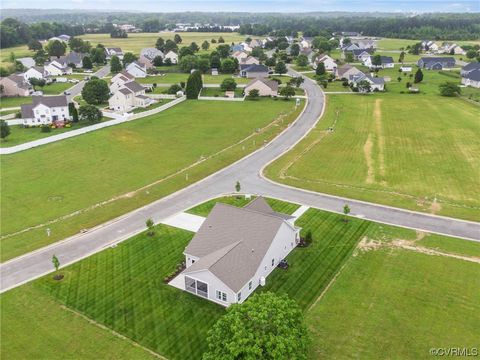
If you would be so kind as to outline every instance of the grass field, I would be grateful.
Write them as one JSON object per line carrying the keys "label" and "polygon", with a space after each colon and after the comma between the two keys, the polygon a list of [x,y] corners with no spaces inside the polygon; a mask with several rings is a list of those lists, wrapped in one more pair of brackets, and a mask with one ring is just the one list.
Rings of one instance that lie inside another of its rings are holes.
{"label": "grass field", "polygon": [[[169,39],[173,40],[175,33],[169,32],[162,32],[158,33],[129,33],[126,39],[111,38],[109,34],[87,34],[78,37],[90,41],[94,45],[100,43],[107,47],[120,47],[125,52],[132,52],[135,54],[139,54],[142,48],[150,47],[154,47],[157,39],[161,36],[165,40]],[[208,40],[210,42],[212,38],[217,40],[220,36],[224,38],[226,44],[230,44],[233,42],[245,41],[245,37],[237,33],[213,33],[191,32],[179,33],[182,38],[182,43],[178,46],[188,46],[191,42],[195,42],[200,46],[204,40]],[[214,48],[219,45],[218,44],[210,44],[210,49]]]}
{"label": "grass field", "polygon": [[[476,154],[480,153],[478,106],[453,98],[447,98],[432,94],[426,85],[419,86],[428,93],[415,95],[395,93],[364,96],[360,95],[329,95],[327,101],[327,111],[320,123],[295,149],[267,168],[266,173],[270,178],[298,187],[389,205],[438,214],[476,220],[480,220],[480,161]],[[389,83],[387,87],[391,92],[394,85]],[[326,131],[331,125],[335,130],[331,132]]]}
{"label": "grass field", "polygon": [[70,82],[63,83],[59,83],[55,82],[45,86],[40,90],[43,91],[44,95],[55,95],[64,94],[62,93],[76,84],[68,83]]}
{"label": "grass field", "polygon": [[161,106],[165,105],[170,102],[174,100],[172,99],[158,99],[157,102],[147,107],[143,108],[136,108],[132,110],[132,113],[139,113],[147,111],[152,110]]}
{"label": "grass field", "polygon": [[[213,87],[209,87],[207,88],[202,88],[200,95],[200,96],[209,97],[225,97],[225,91],[221,90],[220,87],[212,88]],[[235,94],[235,98],[242,98],[243,96],[243,88],[236,88],[234,92]]]}
{"label": "grass field", "polygon": [[[244,156],[260,146],[264,140],[270,140],[298,116],[301,107],[294,111],[294,102],[277,101],[264,99],[260,101],[236,103],[188,101],[161,113],[131,122],[0,158],[2,169],[1,181],[2,199],[2,231],[4,236],[32,226],[39,226],[24,233],[2,238],[2,261],[35,249],[106,221],[155,200],[194,182]],[[80,210],[76,215],[61,220],[58,218]],[[51,237],[46,236],[46,226],[52,230]],[[227,151],[218,152],[234,144]],[[189,176],[185,181],[186,166]],[[258,134],[255,129],[264,127]],[[54,220],[47,226],[44,222]],[[91,207],[102,202],[101,206]],[[25,167],[31,170],[25,173]]]}
{"label": "grass field", "polygon": [[20,105],[30,103],[32,98],[30,96],[27,96],[23,97],[6,97],[0,98],[0,109],[16,107],[20,107]]}

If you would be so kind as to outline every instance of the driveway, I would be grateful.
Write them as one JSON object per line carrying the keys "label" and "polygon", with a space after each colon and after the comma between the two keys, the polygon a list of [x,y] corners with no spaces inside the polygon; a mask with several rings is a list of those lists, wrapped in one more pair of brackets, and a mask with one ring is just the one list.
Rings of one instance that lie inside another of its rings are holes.
{"label": "driveway", "polygon": [[181,212],[176,214],[161,221],[162,224],[171,226],[185,230],[193,232],[197,232],[198,230],[205,220],[205,217],[200,216],[183,212]]}

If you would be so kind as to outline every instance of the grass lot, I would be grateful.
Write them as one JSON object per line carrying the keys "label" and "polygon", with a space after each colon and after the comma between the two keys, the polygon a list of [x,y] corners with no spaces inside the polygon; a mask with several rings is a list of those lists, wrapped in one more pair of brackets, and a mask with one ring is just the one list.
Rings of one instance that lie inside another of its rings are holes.
{"label": "grass lot", "polygon": [[43,91],[44,95],[56,95],[63,94],[63,92],[76,85],[68,82],[64,83],[60,83],[54,82],[52,83],[47,85],[40,89]]}
{"label": "grass lot", "polygon": [[[376,95],[361,96],[329,95],[327,101],[327,111],[319,125],[292,151],[267,168],[266,172],[269,177],[294,186],[398,207],[479,221],[480,210],[480,163],[476,154],[480,153],[478,107],[458,99],[422,94],[415,95],[387,93]],[[335,128],[333,133],[325,131],[331,126]],[[427,93],[434,90],[422,85]],[[388,84],[389,92],[395,86]]]}
{"label": "grass lot", "polygon": [[[175,33],[169,32],[162,32],[158,33],[129,33],[127,39],[122,39],[110,38],[110,34],[87,34],[78,37],[90,41],[94,45],[100,43],[107,47],[120,47],[125,52],[132,52],[138,55],[143,47],[154,47],[156,40],[160,37],[164,38],[164,40],[171,39],[173,40]],[[208,40],[210,42],[213,38],[217,40],[220,36],[224,38],[226,45],[235,42],[244,41],[246,37],[236,33],[213,33],[191,32],[179,33],[182,38],[182,42],[179,46],[188,46],[191,42],[195,42],[200,46],[204,40]],[[215,48],[218,44],[210,44],[210,49]]]}
{"label": "grass lot", "polygon": [[[224,74],[220,74],[216,76],[214,76],[207,74],[205,74],[201,77],[203,77],[203,83],[206,84],[221,84],[224,79],[228,78],[232,78],[232,75]],[[239,77],[233,77],[233,78],[237,84],[247,84],[253,80],[251,79]]]}
{"label": "grass lot", "polygon": [[401,39],[383,38],[377,41],[377,49],[380,50],[399,50],[402,48],[406,49],[405,48],[409,45],[411,46],[420,41],[419,40]]}
{"label": "grass lot", "polygon": [[164,105],[174,100],[172,99],[158,99],[157,102],[145,108],[136,108],[131,112],[134,113],[139,113],[147,111],[152,110],[159,107]]}
{"label": "grass lot", "polygon": [[[31,226],[39,227],[17,235],[2,238],[2,261],[46,245],[78,232],[83,228],[89,228],[151,202],[198,180],[255,150],[266,140],[270,140],[299,115],[301,107],[294,111],[294,101],[278,101],[264,99],[254,102],[219,102],[187,101],[164,112],[131,122],[0,158],[2,169],[2,209],[1,218],[3,236]],[[82,209],[85,211],[47,225],[53,231],[50,237],[46,236],[45,223]],[[188,170],[189,178],[185,180],[184,168],[196,164]],[[90,207],[115,197],[115,199],[96,207]],[[223,152],[219,152],[232,144],[237,144]],[[136,190],[149,184],[149,189]],[[283,119],[269,126],[274,120]],[[243,143],[236,143],[248,137]],[[257,133],[257,128],[265,128]],[[24,168],[30,168],[26,174]]]}
{"label": "grass lot", "polygon": [[[225,97],[225,91],[221,90],[220,87],[216,88],[212,88],[210,87],[208,88],[202,88],[200,95],[200,96],[209,97]],[[243,96],[243,88],[236,88],[234,92],[235,92],[235,98],[242,98]]]}
{"label": "grass lot", "polygon": [[15,107],[20,107],[20,105],[24,104],[31,103],[32,98],[29,96],[25,96],[27,97],[4,97],[0,98],[0,109]]}
{"label": "grass lot", "polygon": [[189,74],[185,73],[166,73],[165,75],[161,76],[162,75],[148,76],[144,78],[138,78],[135,80],[139,83],[146,84],[151,84],[155,83],[160,84],[174,84],[187,81]]}

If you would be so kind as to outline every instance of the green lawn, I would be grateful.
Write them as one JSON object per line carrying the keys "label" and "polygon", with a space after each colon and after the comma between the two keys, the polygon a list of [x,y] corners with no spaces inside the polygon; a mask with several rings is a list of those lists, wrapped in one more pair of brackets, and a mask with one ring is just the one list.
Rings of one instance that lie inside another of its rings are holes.
{"label": "green lawn", "polygon": [[136,81],[143,84],[151,84],[155,83],[160,84],[174,84],[187,81],[189,74],[185,73],[165,73],[165,75],[162,75],[148,76],[144,78],[137,78]]}
{"label": "green lawn", "polygon": [[[218,102],[188,101],[155,115],[11,155],[1,156],[2,230],[3,236],[31,226],[42,225],[24,233],[2,239],[2,261],[22,254],[74,234],[84,228],[89,228],[153,201],[194,182],[244,156],[275,136],[297,117],[302,108],[294,109],[294,101],[287,102],[264,99],[254,102]],[[53,231],[50,237],[46,236],[44,223],[82,209],[86,210],[47,226]],[[183,169],[202,159],[206,159],[188,170],[188,182]],[[115,200],[94,208],[89,208],[95,204],[106,201],[115,197]],[[218,152],[250,136],[250,138],[221,153]],[[149,189],[135,190],[152,183]],[[257,133],[255,129],[267,127]],[[275,120],[279,121],[268,127]]]}
{"label": "green lawn", "polygon": [[20,107],[20,105],[25,104],[31,103],[32,98],[29,96],[25,96],[27,97],[4,97],[0,98],[0,109],[15,107]]}
{"label": "green lawn", "polygon": [[436,256],[431,256],[410,251],[399,250],[381,250],[366,252],[352,258],[323,298],[306,316],[312,339],[311,359],[348,359],[353,357],[361,359],[431,359],[429,348],[468,347],[478,347],[480,328],[479,314],[480,310],[480,265],[460,260]]}
{"label": "green lawn", "polygon": [[[208,88],[202,88],[200,95],[200,96],[211,97],[225,97],[225,91],[221,90],[220,87],[216,88],[212,88],[210,87]],[[243,88],[236,88],[234,92],[235,94],[235,98],[242,98],[243,96]]]}
{"label": "green lawn", "polygon": [[40,89],[43,91],[44,95],[62,95],[64,91],[65,91],[75,85],[71,83],[67,82],[63,83],[58,82],[54,82],[52,83],[47,85]]}
{"label": "green lawn", "polygon": [[[416,95],[395,93],[372,95],[328,95],[327,110],[319,125],[293,150],[267,168],[266,173],[269,177],[293,186],[389,205],[478,221],[480,212],[480,163],[476,154],[480,154],[478,107],[456,98],[448,98],[435,95],[437,87],[421,84],[420,89],[426,93]],[[391,92],[395,92],[396,85],[388,83],[387,87]],[[331,126],[335,128],[334,132],[325,131]]]}
{"label": "green lawn", "polygon": [[[154,47],[157,39],[161,36],[164,40],[173,39],[175,33],[171,32],[161,32],[159,33],[129,33],[126,39],[111,38],[109,34],[87,34],[78,37],[90,41],[94,45],[100,43],[107,47],[120,47],[125,52],[132,52],[138,55],[143,47]],[[200,46],[204,40],[208,40],[210,42],[212,38],[217,40],[220,36],[224,39],[226,44],[230,44],[233,42],[245,41],[246,36],[235,33],[214,33],[192,32],[179,33],[182,39],[180,46],[188,46],[191,42],[195,42]],[[219,45],[217,44],[210,44],[210,50]]]}
{"label": "green lawn", "polygon": [[[232,75],[225,74],[221,74],[214,76],[208,74],[204,74],[203,77],[203,83],[206,84],[221,84],[224,79],[228,78],[232,78]],[[253,80],[251,79],[234,76],[233,78],[237,84],[247,84]]]}
{"label": "green lawn", "polygon": [[327,83],[327,88],[324,88],[322,85],[322,90],[326,92],[351,92],[351,90],[349,86],[345,87],[342,85],[342,81],[333,81]]}
{"label": "green lawn", "polygon": [[152,110],[159,107],[164,105],[174,100],[172,99],[156,99],[157,102],[147,107],[143,108],[136,108],[131,112],[134,113],[139,113],[147,111]]}

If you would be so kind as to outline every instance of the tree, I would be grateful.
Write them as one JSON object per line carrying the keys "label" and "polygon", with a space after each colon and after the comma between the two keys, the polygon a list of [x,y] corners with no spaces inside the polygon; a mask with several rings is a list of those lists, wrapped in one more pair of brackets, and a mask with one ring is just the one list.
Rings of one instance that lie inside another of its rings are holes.
{"label": "tree", "polygon": [[89,41],[84,41],[84,40],[80,38],[72,37],[69,41],[69,46],[71,50],[80,53],[89,53],[92,47]]}
{"label": "tree", "polygon": [[8,124],[5,120],[0,120],[0,138],[3,139],[4,139],[9,136],[10,132],[10,128]]}
{"label": "tree", "polygon": [[286,98],[284,99],[288,99],[291,97],[295,95],[295,90],[292,86],[288,85],[280,89],[280,95],[284,97]]}
{"label": "tree", "polygon": [[78,116],[78,112],[76,108],[74,103],[70,102],[68,105],[69,113],[72,118],[72,121],[76,123],[79,119]]}
{"label": "tree", "polygon": [[198,99],[198,96],[203,86],[203,84],[200,71],[193,71],[195,72],[191,73],[187,81],[186,88],[186,93],[187,99]]}
{"label": "tree", "polygon": [[347,222],[348,222],[348,216],[350,212],[350,206],[349,208],[348,204],[345,204],[343,208],[344,217],[344,221]]}
{"label": "tree", "polygon": [[97,47],[91,50],[90,53],[91,59],[93,63],[98,64],[104,64],[106,61],[106,56],[105,51],[102,47],[98,47],[98,44]]}
{"label": "tree", "polygon": [[309,62],[309,60],[307,56],[302,54],[297,57],[296,62],[297,66],[301,67],[305,67],[308,66]]}
{"label": "tree", "polygon": [[43,85],[44,87],[46,83],[45,79],[30,78],[29,81],[29,82],[33,87],[34,91],[36,91],[36,87],[39,86],[37,87],[43,88]]}
{"label": "tree", "polygon": [[250,99],[254,100],[258,99],[258,98],[260,94],[259,95],[259,90],[257,89],[253,89],[249,91],[248,96]]}
{"label": "tree", "polygon": [[302,83],[303,84],[305,80],[302,76],[297,76],[299,77],[295,77],[291,79],[290,78],[289,85],[294,86],[296,86],[298,89]]}
{"label": "tree", "polygon": [[110,33],[110,37],[113,38],[127,38],[128,36],[127,32],[124,30],[120,28],[113,28],[111,32]]}
{"label": "tree", "polygon": [[178,65],[179,65],[180,69],[185,72],[189,72],[194,69],[198,69],[198,57],[194,55],[186,55],[181,58]]}
{"label": "tree", "polygon": [[87,121],[91,123],[95,123],[101,121],[103,115],[100,109],[99,109],[93,105],[81,105],[79,109],[79,117],[81,121]]}
{"label": "tree", "polygon": [[89,104],[96,105],[104,103],[108,101],[109,95],[109,88],[107,82],[104,80],[94,77],[89,80],[84,86],[81,93],[83,99]]}
{"label": "tree", "polygon": [[423,73],[421,69],[420,68],[416,71],[414,79],[414,83],[418,83],[422,82],[423,78]]}
{"label": "tree", "polygon": [[349,52],[348,52],[345,57],[345,61],[348,63],[350,63],[354,61],[354,58],[353,53]]}
{"label": "tree", "polygon": [[52,263],[54,267],[56,272],[58,272],[60,266],[60,262],[57,256],[54,254],[52,257]]}
{"label": "tree", "polygon": [[124,68],[125,67],[129,65],[131,63],[137,60],[138,58],[134,54],[130,52],[126,52],[124,55],[123,60],[122,59]]}
{"label": "tree", "polygon": [[397,60],[401,63],[405,62],[404,61],[405,53],[406,52],[402,51],[399,56],[399,60]]}
{"label": "tree", "polygon": [[110,64],[110,69],[111,73],[115,74],[121,71],[122,71],[123,67],[118,56],[114,55],[111,57]]}
{"label": "tree", "polygon": [[372,65],[375,67],[380,67],[382,64],[382,60],[381,55],[375,55],[374,57],[373,55],[372,61]]}
{"label": "tree", "polygon": [[194,54],[193,50],[188,47],[183,47],[179,50],[178,54],[180,58],[181,58],[188,55],[194,55]]}
{"label": "tree", "polygon": [[182,87],[178,84],[174,84],[170,86],[167,91],[169,95],[170,94],[174,94],[173,95],[177,94],[178,91],[182,91]]}
{"label": "tree", "polygon": [[182,39],[180,35],[179,34],[175,34],[174,38],[174,42],[177,44],[182,43]]}
{"label": "tree", "polygon": [[33,39],[29,41],[28,45],[28,49],[30,50],[37,51],[42,49],[42,44],[37,40]]}
{"label": "tree", "polygon": [[279,74],[283,74],[287,73],[287,68],[285,64],[286,63],[279,61],[275,66],[275,73]]}
{"label": "tree", "polygon": [[313,238],[312,231],[309,229],[306,234],[304,240],[306,244],[307,245],[311,245],[313,241]]}
{"label": "tree", "polygon": [[225,43],[225,41],[223,37],[221,35],[218,39],[218,43],[223,43],[221,44]]}
{"label": "tree", "polygon": [[230,45],[224,44],[217,46],[216,50],[218,54],[221,58],[226,58],[228,57],[230,52],[230,47],[228,46]]}
{"label": "tree", "polygon": [[66,49],[66,44],[63,42],[59,40],[52,40],[54,41],[49,41],[49,42],[46,46],[46,50],[48,54],[48,55],[53,56],[59,57],[65,55]]}
{"label": "tree", "polygon": [[478,53],[478,51],[473,49],[471,49],[466,52],[466,55],[468,59],[472,59],[476,57]]}
{"label": "tree", "polygon": [[165,42],[164,49],[164,53],[168,53],[170,51],[177,51],[178,48],[177,43],[169,39]]}
{"label": "tree", "polygon": [[165,44],[165,40],[161,37],[160,37],[156,40],[155,47],[157,49],[163,51],[164,49]]}
{"label": "tree", "polygon": [[300,52],[300,47],[298,43],[295,43],[290,46],[290,55],[293,56],[298,56]]}
{"label": "tree", "polygon": [[210,46],[209,42],[206,39],[202,44],[201,46],[204,51],[208,50]]}
{"label": "tree", "polygon": [[155,235],[154,225],[154,221],[150,218],[146,220],[147,233],[149,237]]}
{"label": "tree", "polygon": [[233,91],[236,89],[237,85],[237,84],[233,78],[225,78],[222,82],[220,86],[221,90],[224,91]]}
{"label": "tree", "polygon": [[212,68],[220,69],[221,65],[221,60],[219,56],[218,55],[214,55],[210,57],[210,63]]}
{"label": "tree", "polygon": [[163,60],[162,56],[159,55],[157,56],[153,59],[152,64],[155,66],[162,66],[163,64]]}
{"label": "tree", "polygon": [[91,69],[93,68],[93,64],[91,58],[89,56],[85,56],[82,61],[82,65],[84,69]]}
{"label": "tree", "polygon": [[318,63],[315,71],[317,76],[321,76],[325,75],[326,71],[325,66],[323,62],[319,62],[321,63]]}
{"label": "tree", "polygon": [[194,53],[199,51],[200,48],[199,47],[196,43],[197,42],[193,42],[189,45],[189,49],[191,49]]}
{"label": "tree", "polygon": [[239,181],[237,181],[235,185],[235,189],[237,193],[240,192],[241,188],[241,185]]}
{"label": "tree", "polygon": [[270,57],[265,60],[265,65],[269,67],[274,67],[276,64],[276,59],[274,57]]}
{"label": "tree", "polygon": [[460,88],[456,83],[447,81],[448,82],[442,83],[444,84],[439,85],[440,93],[441,96],[452,97],[459,95],[461,93],[461,89]]}
{"label": "tree", "polygon": [[367,93],[371,92],[371,85],[368,81],[364,80],[363,80],[357,83],[357,85],[358,91],[362,93]]}
{"label": "tree", "polygon": [[422,49],[422,44],[423,43],[419,42],[415,44],[411,46],[410,47],[408,52],[411,54],[418,55],[419,55]]}
{"label": "tree", "polygon": [[253,294],[248,301],[241,304],[232,304],[208,332],[208,349],[203,357],[204,360],[229,359],[291,359],[302,360],[306,359],[309,341],[308,332],[304,322],[304,316],[297,303],[285,294],[277,295],[271,292]]}
{"label": "tree", "polygon": [[198,59],[198,69],[203,73],[205,73],[209,71],[210,69],[210,63],[209,59],[205,57],[202,57]]}
{"label": "tree", "polygon": [[221,72],[224,73],[234,73],[236,69],[237,66],[235,62],[232,58],[226,58],[221,61]]}
{"label": "tree", "polygon": [[45,62],[46,62],[48,58],[48,54],[42,49],[40,49],[34,54],[33,58],[37,66],[43,66]]}

